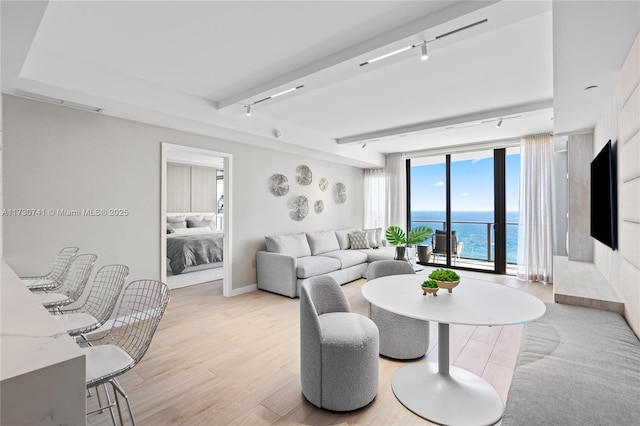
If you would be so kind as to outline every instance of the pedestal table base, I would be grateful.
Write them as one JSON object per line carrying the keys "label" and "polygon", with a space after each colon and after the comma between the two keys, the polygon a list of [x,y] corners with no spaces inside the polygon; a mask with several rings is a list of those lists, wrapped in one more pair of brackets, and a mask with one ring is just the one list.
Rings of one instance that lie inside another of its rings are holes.
{"label": "pedestal table base", "polygon": [[394,375],[392,379],[392,388],[395,395],[402,404],[416,414],[428,420],[438,424],[459,426],[468,425],[493,425],[501,419],[504,409],[503,401],[495,389],[483,379],[465,370],[450,365],[448,375],[439,374],[437,363],[417,363],[400,368]]}

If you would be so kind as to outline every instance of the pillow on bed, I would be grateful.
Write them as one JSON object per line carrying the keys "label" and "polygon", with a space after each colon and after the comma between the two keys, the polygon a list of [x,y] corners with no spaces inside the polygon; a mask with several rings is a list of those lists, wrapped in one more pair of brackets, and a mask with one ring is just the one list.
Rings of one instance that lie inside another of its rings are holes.
{"label": "pillow on bed", "polygon": [[186,215],[177,215],[173,216],[169,215],[167,217],[167,223],[180,223],[180,222],[184,223],[186,219]]}
{"label": "pillow on bed", "polygon": [[186,220],[186,216],[184,215],[176,215],[172,216],[168,215],[167,218],[167,233],[173,233],[174,229],[185,228],[187,227]]}
{"label": "pillow on bed", "polygon": [[194,220],[187,219],[186,224],[187,224],[187,228],[203,228],[212,229],[211,224],[212,226],[212,221]]}
{"label": "pillow on bed", "polygon": [[174,233],[175,230],[180,229],[186,229],[187,227],[185,222],[180,222],[182,223],[177,222],[175,223],[167,223],[167,233]]}
{"label": "pillow on bed", "polygon": [[175,228],[171,234],[195,234],[206,233],[211,232],[211,229],[207,227],[199,227],[195,228]]}

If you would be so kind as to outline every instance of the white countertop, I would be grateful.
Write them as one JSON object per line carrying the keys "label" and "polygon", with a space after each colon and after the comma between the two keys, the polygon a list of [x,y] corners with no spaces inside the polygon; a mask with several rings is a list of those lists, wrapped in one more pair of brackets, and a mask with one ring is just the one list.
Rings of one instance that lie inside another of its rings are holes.
{"label": "white countertop", "polygon": [[407,274],[377,278],[366,283],[362,288],[362,294],[369,302],[385,310],[401,315],[418,319],[450,324],[479,325],[501,325],[516,324],[534,320],[544,315],[546,308],[543,302],[528,293],[503,285],[467,278],[463,278],[451,294],[445,289],[440,289],[436,296],[423,294],[420,284],[426,280],[428,276]]}
{"label": "white countertop", "polygon": [[78,357],[84,357],[83,353],[73,339],[58,324],[51,315],[33,296],[7,264],[3,262],[1,266],[0,303],[0,380],[4,381],[8,379],[59,364]]}

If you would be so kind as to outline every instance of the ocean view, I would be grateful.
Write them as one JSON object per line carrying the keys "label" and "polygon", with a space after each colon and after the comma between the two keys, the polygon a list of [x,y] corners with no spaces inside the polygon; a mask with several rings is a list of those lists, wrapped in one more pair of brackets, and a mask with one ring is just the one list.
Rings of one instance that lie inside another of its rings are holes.
{"label": "ocean view", "polygon": [[[452,230],[456,232],[458,242],[464,242],[464,247],[461,257],[485,261],[489,259],[487,250],[491,250],[491,261],[495,258],[493,245],[488,245],[488,223],[492,225],[494,220],[493,211],[452,211]],[[438,229],[443,230],[445,218],[445,211],[411,211],[411,227],[428,226],[434,230]],[[517,250],[519,211],[507,211],[507,262],[516,264],[517,260]],[[493,229],[490,225],[490,236],[493,240]]]}

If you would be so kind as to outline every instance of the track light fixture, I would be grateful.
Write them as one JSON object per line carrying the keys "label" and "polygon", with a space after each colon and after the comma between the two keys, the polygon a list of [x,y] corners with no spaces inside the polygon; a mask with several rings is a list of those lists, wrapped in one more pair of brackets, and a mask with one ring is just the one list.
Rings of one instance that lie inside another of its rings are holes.
{"label": "track light fixture", "polygon": [[438,35],[431,39],[423,41],[424,42],[409,45],[371,59],[359,64],[361,66],[368,65],[415,48],[420,47],[422,52],[421,57],[422,60],[426,60],[428,56],[426,44],[443,38],[471,28],[489,21],[486,18],[455,29],[446,33]]}
{"label": "track light fixture", "polygon": [[496,126],[498,128],[500,128],[503,122],[503,120],[504,119],[500,118],[497,123]]}
{"label": "track light fixture", "polygon": [[249,104],[245,105],[246,111],[246,116],[251,116],[251,107],[265,101],[267,101],[286,94],[300,89],[306,87],[303,85],[299,85],[274,94],[256,101]]}
{"label": "track light fixture", "polygon": [[363,142],[362,148],[364,149],[367,145],[366,141],[364,144]]}

